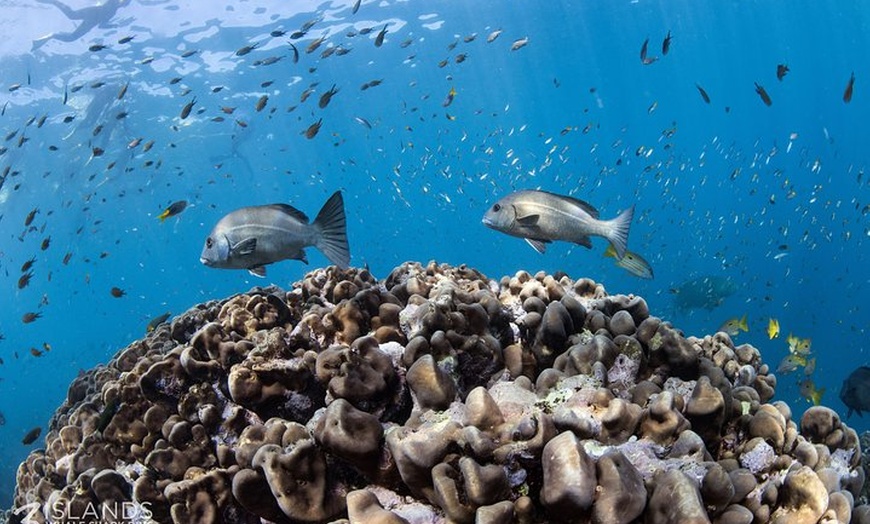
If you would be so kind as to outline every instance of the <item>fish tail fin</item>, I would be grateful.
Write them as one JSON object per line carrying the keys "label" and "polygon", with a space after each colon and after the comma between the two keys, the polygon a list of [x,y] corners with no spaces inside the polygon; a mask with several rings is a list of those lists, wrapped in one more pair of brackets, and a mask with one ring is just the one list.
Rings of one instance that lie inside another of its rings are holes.
{"label": "fish tail fin", "polygon": [[739,328],[745,332],[749,332],[748,323],[748,314],[744,314],[740,321]]}
{"label": "fish tail fin", "polygon": [[344,210],[342,193],[337,190],[325,203],[314,221],[313,226],[317,232],[317,239],[314,246],[323,253],[330,261],[341,269],[348,269],[350,261],[350,255],[346,229],[346,218]]}
{"label": "fish tail fin", "polygon": [[608,245],[603,255],[606,257],[609,257],[616,258],[616,252],[612,244],[608,244]]}
{"label": "fish tail fin", "polygon": [[606,222],[608,231],[606,237],[610,242],[615,250],[618,259],[622,259],[626,252],[629,232],[634,212],[634,204],[631,207],[624,211],[617,217]]}
{"label": "fish tail fin", "polygon": [[824,394],[826,390],[824,387],[814,391],[812,395],[812,402],[814,406],[819,406],[821,402],[822,397]]}

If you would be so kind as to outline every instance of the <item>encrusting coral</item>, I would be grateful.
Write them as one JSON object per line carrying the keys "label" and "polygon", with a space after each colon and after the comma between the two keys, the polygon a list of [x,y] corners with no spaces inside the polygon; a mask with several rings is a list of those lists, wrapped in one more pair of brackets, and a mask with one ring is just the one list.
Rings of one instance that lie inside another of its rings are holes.
{"label": "encrusting coral", "polygon": [[291,289],[257,288],[229,299],[202,303],[119,352],[112,361],[77,378],[51,422],[44,449],[35,451],[19,466],[15,505],[38,503],[37,519],[73,521],[89,511],[104,515],[122,504],[138,509],[138,521],[258,523],[339,522],[367,523],[476,522],[496,524],[543,522],[633,523],[708,522],[870,522],[870,510],[854,504],[864,484],[859,438],[832,410],[814,406],[796,423],[787,404],[771,401],[777,381],[749,344],[735,346],[726,333],[694,338],[652,314],[641,296],[610,295],[593,280],[523,272],[494,281],[466,266],[405,263],[380,282],[366,270],[329,268],[312,271]]}

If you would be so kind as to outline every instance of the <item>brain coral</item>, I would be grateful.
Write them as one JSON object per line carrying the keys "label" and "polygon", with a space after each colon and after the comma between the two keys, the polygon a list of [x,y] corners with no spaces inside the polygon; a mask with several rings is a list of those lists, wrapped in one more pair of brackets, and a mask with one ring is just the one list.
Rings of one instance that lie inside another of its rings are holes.
{"label": "brain coral", "polygon": [[51,421],[43,449],[35,451],[19,467],[14,505],[28,508],[37,522],[107,519],[122,507],[129,522],[225,523],[378,522],[530,523],[535,522],[656,523],[679,522],[844,522],[870,515],[866,507],[854,506],[864,482],[859,438],[832,410],[814,406],[795,422],[787,404],[772,401],[776,380],[752,345],[735,346],[725,332],[696,339],[651,314],[642,297],[607,294],[603,286],[588,279],[522,272],[495,282],[469,267],[405,262],[380,282],[366,270],[329,268],[312,271],[289,291],[268,287],[197,306],[120,351],[110,363],[78,377]]}

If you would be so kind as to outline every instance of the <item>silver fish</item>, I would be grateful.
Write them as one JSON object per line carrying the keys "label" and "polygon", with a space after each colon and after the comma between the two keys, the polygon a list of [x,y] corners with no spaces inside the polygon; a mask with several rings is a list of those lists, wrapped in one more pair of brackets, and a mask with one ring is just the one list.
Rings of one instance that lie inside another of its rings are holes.
{"label": "silver fish", "polygon": [[307,264],[304,247],[313,246],[322,252],[330,261],[341,269],[349,267],[350,257],[346,231],[346,220],[341,192],[337,190],[326,202],[312,224],[304,213],[287,204],[276,204],[246,207],[233,211],[220,219],[206,239],[200,260],[207,267],[233,269],[247,269],[251,274],[262,277],[266,275],[265,265],[287,259],[299,260]]}
{"label": "silver fish", "polygon": [[619,258],[623,257],[626,250],[629,231],[634,211],[634,205],[612,220],[598,220],[599,212],[592,206],[582,200],[534,189],[512,193],[504,197],[488,209],[483,218],[483,223],[490,228],[524,239],[537,251],[542,254],[546,251],[546,243],[557,240],[568,241],[591,249],[590,236],[598,236],[606,238],[613,246]]}

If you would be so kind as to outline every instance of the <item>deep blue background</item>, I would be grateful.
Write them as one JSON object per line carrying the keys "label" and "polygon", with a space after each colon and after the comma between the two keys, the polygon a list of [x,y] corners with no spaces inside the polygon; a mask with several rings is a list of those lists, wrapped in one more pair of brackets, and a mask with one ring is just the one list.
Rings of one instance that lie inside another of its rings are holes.
{"label": "deep blue background", "polygon": [[[0,383],[0,506],[10,503],[15,469],[31,447],[19,443],[28,428],[45,425],[77,372],[107,361],[118,350],[141,336],[150,317],[269,283],[287,286],[310,269],[295,261],[273,265],[265,282],[240,271],[211,270],[197,261],[205,235],[220,216],[242,205],[288,202],[313,216],[334,189],[345,191],[353,265],[367,264],[379,278],[405,260],[467,263],[495,278],[521,270],[557,270],[603,282],[610,293],[640,293],[656,313],[692,335],[712,334],[727,318],[749,314],[750,330],[735,340],[754,344],[773,368],[787,352],[786,334],[811,337],[818,364],[813,379],[826,390],[822,403],[845,413],[836,393],[849,371],[866,362],[868,226],[867,127],[867,11],[862,3],[805,2],[536,2],[517,4],[484,1],[366,2],[354,17],[347,3],[227,2],[223,4],[134,0],[112,19],[117,28],[97,28],[75,43],[51,42],[33,54],[29,42],[50,31],[69,31],[75,26],[49,4],[0,2],[0,28],[10,36],[0,47],[0,105],[8,104],[0,122],[0,139],[18,129],[0,160],[13,171],[0,192]],[[637,280],[602,256],[606,242],[595,238],[593,251],[558,243],[541,257],[520,240],[484,228],[479,221],[488,205],[511,190],[536,187],[584,198],[609,218],[634,203],[637,211],[628,245],[653,263],[655,280]],[[738,284],[738,291],[712,311],[676,312],[671,290],[700,275],[721,275]],[[778,376],[777,398],[789,402],[797,418],[808,405],[798,394],[799,373]],[[301,62],[292,63],[286,37],[270,39],[271,29],[295,30],[312,18],[322,18],[298,44]],[[155,215],[179,198],[192,204],[181,216],[160,223]],[[35,255],[33,283],[19,291],[20,265]],[[783,336],[770,342],[764,332],[769,316],[780,319]],[[318,109],[316,99],[334,83],[340,90],[326,109]],[[857,78],[852,103],[843,103],[843,91],[853,70]],[[353,49],[346,56],[319,57],[329,44]],[[151,152],[126,148],[137,137],[156,142]],[[642,66],[638,53],[646,37],[655,63]],[[300,133],[321,117],[324,127],[311,141]],[[754,91],[754,81],[764,86],[774,101],[767,108]],[[303,51],[313,38],[327,35],[325,45],[310,55]],[[668,30],[674,34],[670,54],[661,57],[661,42]],[[350,26],[376,29],[367,36],[347,37]],[[193,115],[182,122],[178,113],[195,96]],[[780,83],[775,76],[777,63],[787,63],[791,71]],[[24,232],[24,217],[38,207],[33,230]],[[266,110],[257,113],[253,106],[262,93],[270,96]],[[63,106],[64,86],[84,86]],[[377,49],[372,38],[387,23],[385,44]],[[21,315],[38,310],[43,318],[24,326]],[[37,359],[28,350],[46,343],[52,350]],[[308,250],[312,268],[327,263],[321,254]],[[286,57],[270,67],[252,64],[269,56]],[[256,41],[259,48],[240,58],[233,52]],[[299,96],[312,82],[320,82],[304,104]],[[528,36],[528,46],[511,52],[512,41]],[[441,105],[451,87],[458,93],[449,108]],[[868,422],[853,416],[847,423],[863,431]],[[27,120],[44,115],[48,120],[39,130]],[[711,104],[703,103],[695,84],[709,92]],[[123,101],[114,97],[123,83],[130,83]],[[110,296],[112,285],[127,291],[122,299]],[[364,91],[359,86],[377,78],[384,83]],[[485,37],[496,28],[504,31],[492,44]],[[109,45],[107,51],[88,52],[94,42]],[[107,152],[88,162],[93,145]],[[237,106],[233,116],[220,113],[220,106]],[[117,45],[118,38],[136,35],[129,45]],[[52,245],[43,253],[39,244],[50,235]],[[371,131],[354,120],[355,115],[369,120]]]}

